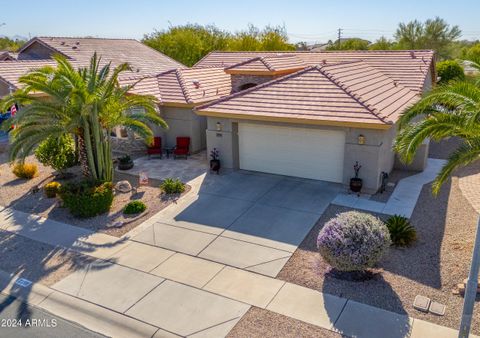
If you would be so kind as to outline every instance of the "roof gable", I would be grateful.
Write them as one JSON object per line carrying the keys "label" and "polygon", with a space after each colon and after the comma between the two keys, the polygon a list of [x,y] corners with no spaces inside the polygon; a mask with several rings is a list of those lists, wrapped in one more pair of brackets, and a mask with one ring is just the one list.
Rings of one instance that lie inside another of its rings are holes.
{"label": "roof gable", "polygon": [[211,101],[230,94],[231,88],[231,80],[229,75],[224,72],[223,68],[199,68],[195,69],[182,68],[158,74],[157,76],[163,103],[184,104],[192,105],[198,103]]}

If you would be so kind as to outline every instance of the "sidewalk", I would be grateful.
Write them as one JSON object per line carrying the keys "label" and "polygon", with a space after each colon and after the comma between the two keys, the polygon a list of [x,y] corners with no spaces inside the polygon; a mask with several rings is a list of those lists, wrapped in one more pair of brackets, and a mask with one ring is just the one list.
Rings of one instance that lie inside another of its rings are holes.
{"label": "sidewalk", "polygon": [[425,184],[432,182],[446,161],[445,160],[429,158],[426,169],[418,174],[407,177],[399,181],[392,194],[386,203],[374,201],[364,197],[353,194],[339,194],[332,202],[332,204],[379,213],[390,215],[398,214],[410,218],[412,214],[422,189]]}
{"label": "sidewalk", "polygon": [[[83,229],[30,215],[10,209],[0,211],[0,229],[46,243],[59,245],[78,252],[96,257],[97,261],[71,274],[50,288],[36,284],[26,289],[16,284],[16,277],[4,274],[0,276],[9,284],[1,292],[5,294],[12,294],[39,307],[98,332],[115,337],[225,336],[252,305],[350,336],[361,337],[457,337],[455,330],[306,288],[252,272],[164,249],[102,234],[93,234]],[[95,269],[96,265],[103,265],[103,269]]]}

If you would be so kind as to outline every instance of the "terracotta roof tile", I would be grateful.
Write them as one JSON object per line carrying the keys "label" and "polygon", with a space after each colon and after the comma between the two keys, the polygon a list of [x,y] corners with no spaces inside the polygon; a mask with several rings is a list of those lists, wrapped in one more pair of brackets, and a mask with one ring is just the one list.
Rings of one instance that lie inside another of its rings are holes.
{"label": "terracotta roof tile", "polygon": [[249,116],[253,117],[260,116],[272,118],[286,118],[302,120],[307,120],[384,125],[389,125],[396,121],[400,113],[408,106],[419,99],[417,93],[399,84],[365,62],[352,62],[310,67],[300,71],[277,79],[247,90],[229,96],[199,107],[195,110],[202,115],[217,114]]}
{"label": "terracotta roof tile", "polygon": [[161,95],[163,103],[171,103],[192,104],[211,101],[230,94],[231,88],[231,82],[230,75],[226,74],[222,68],[197,68],[193,69],[185,68],[179,68],[179,69],[166,72],[157,75]]}
{"label": "terracotta roof tile", "polygon": [[336,63],[346,61],[357,61],[362,60],[403,85],[416,91],[422,92],[426,77],[434,59],[434,52],[430,50],[418,50],[416,51],[353,51],[311,52],[212,52],[199,61],[194,67],[230,67],[249,60],[260,57],[279,57],[287,55],[294,55],[308,66]]}
{"label": "terracotta roof tile", "polygon": [[116,39],[94,38],[51,37],[38,37],[31,40],[32,42],[38,40],[51,47],[74,60],[85,63],[89,62],[94,51],[104,59],[116,65],[127,61],[137,72],[152,74],[180,67],[185,67],[182,64],[134,39]]}

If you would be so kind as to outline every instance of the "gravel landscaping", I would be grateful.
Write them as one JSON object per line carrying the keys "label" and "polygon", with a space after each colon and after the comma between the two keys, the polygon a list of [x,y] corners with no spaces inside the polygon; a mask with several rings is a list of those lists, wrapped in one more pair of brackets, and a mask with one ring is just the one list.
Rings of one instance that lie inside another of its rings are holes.
{"label": "gravel landscaping", "polygon": [[[96,259],[94,258],[76,253],[59,247],[55,247],[4,231],[0,230],[0,270],[4,271],[23,278],[49,286],[54,284],[78,269],[86,266]],[[0,286],[1,290],[5,286]]]}
{"label": "gravel landscaping", "polygon": [[[480,172],[480,163],[460,170],[442,189],[436,198],[431,196],[431,183],[424,186],[410,221],[417,231],[418,239],[413,246],[402,249],[392,248],[386,257],[379,263],[376,276],[371,280],[360,282],[350,282],[334,278],[329,272],[329,267],[320,257],[316,248],[316,238],[324,223],[337,214],[352,209],[333,205],[329,207],[279,274],[277,278],[324,292],[351,299],[402,314],[408,315],[453,328],[458,328],[463,304],[463,297],[452,294],[452,290],[468,276],[478,215],[462,194],[458,184],[458,177],[468,172]],[[412,305],[416,295],[424,295],[447,306],[445,316],[426,314],[413,309]],[[477,303],[472,326],[474,334],[480,334],[480,308]],[[445,158],[446,154],[441,152],[442,145],[434,144],[436,158]],[[444,152],[453,149],[452,140],[443,148]],[[376,215],[383,218],[386,215]]]}
{"label": "gravel landscaping", "polygon": [[[58,199],[46,198],[42,190],[34,193],[31,188],[40,187],[55,179],[53,175],[53,169],[43,166],[32,157],[27,161],[37,163],[39,170],[39,175],[31,180],[18,179],[12,172],[7,160],[7,156],[4,152],[0,157],[0,205],[11,207],[17,210],[38,215],[69,224],[90,229],[94,231],[99,231],[119,237],[126,233],[166,207],[188,192],[191,188],[186,185],[186,191],[181,195],[168,196],[161,193],[159,186],[161,181],[153,179],[149,179],[149,186],[141,186],[136,193],[120,193],[116,194],[112,207],[109,213],[86,219],[79,219],[72,216],[66,208],[61,208]],[[123,215],[122,211],[125,204],[133,200],[140,200],[147,205],[147,210],[141,214],[136,216]],[[138,186],[138,177],[126,174],[115,172],[115,182],[122,180],[127,180],[134,186]],[[77,173],[77,179],[82,177]],[[62,183],[62,180],[57,180]]]}
{"label": "gravel landscaping", "polygon": [[231,338],[258,337],[271,338],[275,337],[282,338],[295,338],[299,337],[308,338],[315,338],[319,337],[326,338],[340,338],[342,335],[289,317],[266,310],[255,307],[251,307],[250,309],[242,318],[230,332],[226,337]]}

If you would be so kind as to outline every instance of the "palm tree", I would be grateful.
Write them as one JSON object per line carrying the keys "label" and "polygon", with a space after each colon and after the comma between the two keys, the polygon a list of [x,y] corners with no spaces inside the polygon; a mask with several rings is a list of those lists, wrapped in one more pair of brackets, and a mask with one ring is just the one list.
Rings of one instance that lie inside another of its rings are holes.
{"label": "palm tree", "polygon": [[438,141],[451,137],[456,137],[463,141],[459,147],[452,153],[434,181],[432,188],[434,194],[438,193],[442,185],[456,168],[470,164],[480,158],[480,89],[477,85],[467,82],[455,82],[435,88],[400,117],[399,125],[400,129],[395,142],[394,148],[399,154],[404,162],[408,163],[412,161],[419,146],[428,138]]}
{"label": "palm tree", "polygon": [[[55,55],[56,67],[46,66],[30,72],[19,79],[23,87],[5,98],[2,103],[4,108],[17,103],[24,107],[7,124],[16,126],[12,133],[12,143],[9,156],[12,161],[18,159],[24,160],[38,144],[49,137],[59,137],[66,134],[74,134],[78,141],[79,157],[83,174],[95,180],[112,181],[113,172],[110,137],[113,128],[120,126],[127,127],[150,143],[154,134],[149,125],[158,125],[167,129],[165,121],[158,115],[155,97],[150,96],[134,95],[129,93],[135,84],[123,87],[119,85],[118,78],[121,73],[131,69],[127,64],[122,64],[112,69],[110,62],[101,67],[101,60],[95,53],[91,59],[89,67],[77,69],[63,56]],[[142,112],[137,112],[132,113],[132,108],[143,108]]]}

